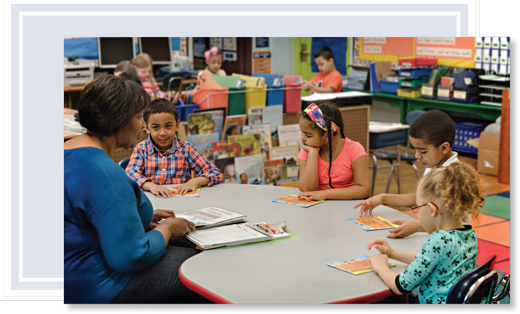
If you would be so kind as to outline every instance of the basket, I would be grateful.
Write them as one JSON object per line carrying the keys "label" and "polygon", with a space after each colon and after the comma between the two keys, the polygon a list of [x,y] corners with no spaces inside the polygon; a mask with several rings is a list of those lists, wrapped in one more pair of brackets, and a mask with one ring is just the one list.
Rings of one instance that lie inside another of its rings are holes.
{"label": "basket", "polygon": [[268,88],[264,85],[259,87],[253,86],[246,86],[245,91],[246,89],[245,98],[245,112],[249,112],[249,108],[260,107],[265,107],[266,103],[266,88]]}
{"label": "basket", "polygon": [[229,98],[228,88],[215,88],[213,89],[202,89],[193,93],[193,102],[199,104],[199,108],[202,109],[225,107],[228,112],[228,96]]}
{"label": "basket", "polygon": [[467,141],[468,140],[480,137],[480,134],[486,125],[487,124],[475,123],[469,123],[455,122],[456,129],[456,133],[455,138],[452,149],[455,151],[469,153],[474,154],[478,154],[478,148],[475,147],[468,144]]}

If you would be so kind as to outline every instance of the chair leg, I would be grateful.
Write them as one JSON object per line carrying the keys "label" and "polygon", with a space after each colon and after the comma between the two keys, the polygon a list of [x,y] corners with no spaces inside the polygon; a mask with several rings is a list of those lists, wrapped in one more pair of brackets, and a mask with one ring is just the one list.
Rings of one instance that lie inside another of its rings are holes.
{"label": "chair leg", "polygon": [[377,157],[373,154],[371,154],[373,159],[373,167],[372,184],[372,189],[370,195],[371,198],[374,194],[376,180],[377,170]]}
{"label": "chair leg", "polygon": [[411,162],[408,163],[413,167],[414,170],[418,181],[420,180],[417,167],[416,167],[415,163]]}
{"label": "chair leg", "polygon": [[390,171],[387,183],[386,192],[384,193],[388,193],[391,182],[394,169],[392,161],[391,160],[389,161],[392,166],[390,169]]}

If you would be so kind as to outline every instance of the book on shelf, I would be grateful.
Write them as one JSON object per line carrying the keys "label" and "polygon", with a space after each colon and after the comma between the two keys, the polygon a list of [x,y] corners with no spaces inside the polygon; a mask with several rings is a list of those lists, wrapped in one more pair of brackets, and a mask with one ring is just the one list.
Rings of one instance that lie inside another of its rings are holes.
{"label": "book on shelf", "polygon": [[191,210],[184,212],[176,214],[176,217],[185,219],[194,223],[197,229],[202,229],[215,227],[229,224],[244,221],[246,217],[245,215],[238,213],[225,209],[214,206],[210,206],[202,208]]}
{"label": "book on shelf", "polygon": [[229,158],[224,158],[216,159],[214,162],[216,167],[221,171],[223,175],[223,180],[220,182],[223,184],[237,184],[236,174],[235,163],[235,158],[231,157],[227,157]]}
{"label": "book on shelf", "polygon": [[263,122],[263,107],[253,107],[248,109],[248,125],[262,124]]}
{"label": "book on shelf", "polygon": [[235,224],[202,230],[198,230],[191,232],[186,235],[186,238],[200,247],[204,249],[210,249],[227,246],[231,246],[280,239],[292,236],[284,230],[275,230],[267,224],[262,222],[252,224],[248,223],[240,224]]}
{"label": "book on shelf", "polygon": [[242,184],[249,184],[264,185],[265,181],[264,170],[263,171],[264,163],[264,159],[262,155],[258,153],[258,155],[245,156],[239,157],[235,157],[235,165],[236,179],[237,183]]}
{"label": "book on shelf", "polygon": [[219,140],[219,136],[217,132],[213,133],[204,134],[188,135],[187,140],[196,147],[199,151],[208,161],[213,162],[214,158],[213,153],[213,143]]}
{"label": "book on shelf", "polygon": [[216,141],[218,142],[213,142],[213,149],[214,161],[216,161],[218,159],[228,158],[229,157],[228,146],[228,142],[226,141]]}
{"label": "book on shelf", "polygon": [[282,172],[283,160],[266,160],[264,163],[265,180],[265,184],[269,184],[278,185],[278,181],[282,180]]}
{"label": "book on shelf", "polygon": [[261,134],[257,133],[248,134],[236,135],[228,136],[228,148],[229,157],[247,156],[261,154]]}
{"label": "book on shelf", "polygon": [[261,152],[266,160],[270,160],[270,154],[272,145],[271,136],[271,129],[270,124],[260,124],[256,125],[248,125],[244,126],[243,130],[243,134],[254,134],[256,133],[261,135]]}
{"label": "book on shelf", "polygon": [[227,137],[231,135],[237,135],[242,134],[243,127],[245,124],[247,119],[247,115],[243,114],[245,115],[241,115],[227,116],[225,119],[223,131],[222,135],[221,140],[227,140]]}
{"label": "book on shelf", "polygon": [[[374,271],[369,259],[368,254],[363,256],[359,257],[348,260],[335,262],[327,263],[328,266],[335,268],[339,270],[347,272],[355,275],[362,274]],[[394,267],[397,265],[389,263],[388,266],[390,267]]]}
{"label": "book on shelf", "polygon": [[271,126],[271,133],[274,134],[278,131],[277,130],[278,126],[283,125],[283,105],[274,105],[272,106],[263,107],[262,110],[262,123],[269,123]]}
{"label": "book on shelf", "polygon": [[278,140],[279,146],[294,146],[294,145],[298,146],[298,151],[301,147],[301,132],[299,124],[293,124],[289,125],[282,125],[278,126]]}
{"label": "book on shelf", "polygon": [[272,147],[271,152],[271,159],[269,160],[282,160],[284,161],[284,165],[297,166],[298,166],[298,147],[294,145],[295,146],[284,146]]}
{"label": "book on shelf", "polygon": [[223,129],[224,115],[223,111],[219,110],[212,111],[208,111],[203,113],[196,113],[188,114],[188,135],[204,134],[213,133],[218,133],[220,139],[221,138]]}

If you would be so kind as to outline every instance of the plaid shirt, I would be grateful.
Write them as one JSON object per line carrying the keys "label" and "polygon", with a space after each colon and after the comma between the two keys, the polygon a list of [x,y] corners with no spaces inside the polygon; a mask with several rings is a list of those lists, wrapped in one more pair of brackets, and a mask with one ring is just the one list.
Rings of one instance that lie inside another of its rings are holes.
{"label": "plaid shirt", "polygon": [[140,143],[136,146],[126,169],[127,175],[141,186],[146,182],[149,181],[155,184],[183,184],[191,179],[191,171],[193,170],[197,177],[204,177],[209,179],[208,187],[221,182],[223,176],[220,170],[203,156],[191,143],[180,140],[176,137],[170,149],[162,153],[154,146],[150,136],[146,140]]}

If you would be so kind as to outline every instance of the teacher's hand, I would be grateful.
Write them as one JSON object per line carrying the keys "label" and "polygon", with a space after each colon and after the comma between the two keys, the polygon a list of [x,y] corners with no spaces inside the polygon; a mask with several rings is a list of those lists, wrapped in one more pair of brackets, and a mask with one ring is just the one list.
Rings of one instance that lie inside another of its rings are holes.
{"label": "teacher's hand", "polygon": [[149,226],[149,229],[154,229],[160,224],[161,220],[165,219],[170,218],[170,217],[175,218],[175,216],[174,212],[170,210],[157,209],[153,211],[155,212],[154,213],[152,221]]}
{"label": "teacher's hand", "polygon": [[171,234],[170,240],[175,241],[179,240],[183,237],[188,233],[192,231],[195,231],[195,224],[183,218],[168,218],[162,222],[161,225],[166,224]]}

